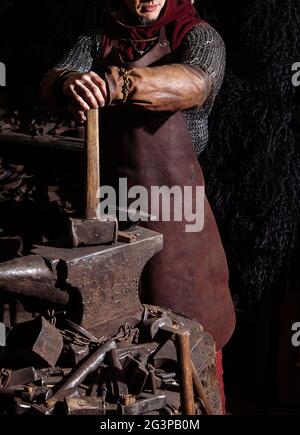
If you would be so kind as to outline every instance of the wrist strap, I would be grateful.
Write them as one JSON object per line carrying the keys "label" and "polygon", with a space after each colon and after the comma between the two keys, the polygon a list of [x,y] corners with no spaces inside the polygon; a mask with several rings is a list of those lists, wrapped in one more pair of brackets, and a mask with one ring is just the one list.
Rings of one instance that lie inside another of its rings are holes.
{"label": "wrist strap", "polygon": [[122,92],[123,96],[123,103],[125,103],[128,99],[130,89],[131,85],[131,81],[129,77],[128,71],[124,68],[123,67],[119,68],[119,74],[122,76],[123,80]]}

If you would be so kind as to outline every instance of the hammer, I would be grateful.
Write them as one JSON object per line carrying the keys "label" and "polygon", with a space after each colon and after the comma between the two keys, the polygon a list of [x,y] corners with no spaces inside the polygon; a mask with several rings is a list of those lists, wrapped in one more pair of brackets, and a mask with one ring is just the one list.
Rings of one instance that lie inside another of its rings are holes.
{"label": "hammer", "polygon": [[85,171],[86,175],[85,198],[85,219],[78,219],[70,218],[69,221],[71,238],[73,247],[99,245],[112,243],[117,240],[118,228],[116,217],[107,215],[105,217],[97,216],[97,212],[99,204],[100,180],[100,150],[99,127],[99,109],[92,109],[87,112],[86,135],[85,158]]}

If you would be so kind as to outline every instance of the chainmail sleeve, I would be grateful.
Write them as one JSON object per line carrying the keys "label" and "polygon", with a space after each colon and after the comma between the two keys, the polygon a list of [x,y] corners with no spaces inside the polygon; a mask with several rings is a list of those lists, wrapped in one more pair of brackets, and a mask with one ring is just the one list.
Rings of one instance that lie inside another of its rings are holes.
{"label": "chainmail sleeve", "polygon": [[69,71],[75,71],[82,73],[94,70],[95,63],[99,57],[103,36],[103,29],[97,29],[79,37],[71,49],[66,54],[59,63],[47,72],[43,78],[40,86],[41,90],[41,96],[48,104],[52,109],[64,116],[67,114],[66,109],[69,103],[69,97],[63,96],[62,87],[63,83]]}
{"label": "chainmail sleeve", "polygon": [[192,65],[200,68],[210,77],[212,84],[211,92],[205,104],[201,107],[184,111],[188,127],[193,144],[195,152],[197,156],[201,153],[207,144],[208,140],[208,118],[213,106],[214,101],[221,87],[224,77],[226,58],[225,46],[220,34],[207,23],[203,22],[192,29],[185,37],[176,55],[179,63]]}
{"label": "chainmail sleeve", "polygon": [[77,40],[73,46],[69,51],[57,65],[55,65],[55,68],[60,69],[68,69],[84,73],[92,70],[96,58],[101,46],[103,30],[102,29],[98,29],[85,35],[80,36]]}

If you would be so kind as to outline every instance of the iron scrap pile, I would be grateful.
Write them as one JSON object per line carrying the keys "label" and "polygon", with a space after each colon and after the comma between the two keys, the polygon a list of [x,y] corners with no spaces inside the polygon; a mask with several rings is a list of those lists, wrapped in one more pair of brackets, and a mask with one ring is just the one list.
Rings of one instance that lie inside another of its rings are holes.
{"label": "iron scrap pile", "polygon": [[218,386],[215,376],[215,353],[213,340],[210,335],[205,333],[198,323],[175,313],[146,305],[141,320],[137,325],[124,324],[114,337],[97,337],[76,324],[68,320],[60,313],[49,313],[44,317],[40,316],[29,321],[17,324],[7,332],[7,341],[1,352],[0,363],[0,413],[11,415],[35,414],[53,415],[151,415],[179,415],[183,413],[182,404],[180,365],[180,354],[176,337],[182,331],[188,331],[192,358],[194,368],[193,377],[195,388],[193,394],[196,414],[218,414],[220,410],[220,400]]}

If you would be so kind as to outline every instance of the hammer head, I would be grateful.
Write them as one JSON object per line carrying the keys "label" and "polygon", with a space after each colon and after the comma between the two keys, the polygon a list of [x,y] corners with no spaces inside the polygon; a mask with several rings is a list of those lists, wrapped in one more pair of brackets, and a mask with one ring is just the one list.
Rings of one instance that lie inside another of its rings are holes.
{"label": "hammer head", "polygon": [[73,247],[88,246],[101,245],[106,244],[110,244],[116,242],[117,238],[118,230],[118,224],[117,219],[113,216],[107,216],[101,220],[97,219],[75,219],[71,218],[69,219],[70,233]]}

